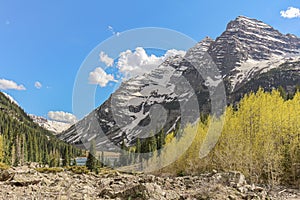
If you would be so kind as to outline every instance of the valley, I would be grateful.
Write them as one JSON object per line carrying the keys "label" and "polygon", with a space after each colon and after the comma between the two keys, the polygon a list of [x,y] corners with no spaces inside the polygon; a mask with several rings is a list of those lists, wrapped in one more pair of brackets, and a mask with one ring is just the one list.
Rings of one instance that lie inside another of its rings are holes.
{"label": "valley", "polygon": [[293,200],[300,199],[300,38],[292,34],[284,34],[264,22],[243,16],[239,16],[228,23],[223,33],[215,39],[206,37],[188,50],[185,55],[175,55],[167,58],[154,69],[144,74],[125,79],[106,101],[81,119],[73,123],[51,120],[26,113],[13,98],[1,90],[0,95],[0,199],[272,199]]}

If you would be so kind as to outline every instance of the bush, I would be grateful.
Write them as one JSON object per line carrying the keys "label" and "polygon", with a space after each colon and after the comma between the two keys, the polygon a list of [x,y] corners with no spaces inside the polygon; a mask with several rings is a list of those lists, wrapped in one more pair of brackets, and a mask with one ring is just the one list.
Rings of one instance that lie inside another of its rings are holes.
{"label": "bush", "polygon": [[57,167],[53,167],[49,168],[45,167],[46,168],[36,168],[35,170],[41,173],[58,173],[64,171],[64,168]]}
{"label": "bush", "polygon": [[177,176],[180,177],[186,176],[187,175],[185,171],[181,170],[177,172]]}
{"label": "bush", "polygon": [[5,170],[9,168],[9,166],[5,164],[0,162],[0,170]]}
{"label": "bush", "polygon": [[76,174],[87,174],[91,171],[85,166],[71,166],[66,168],[67,170],[72,172]]}

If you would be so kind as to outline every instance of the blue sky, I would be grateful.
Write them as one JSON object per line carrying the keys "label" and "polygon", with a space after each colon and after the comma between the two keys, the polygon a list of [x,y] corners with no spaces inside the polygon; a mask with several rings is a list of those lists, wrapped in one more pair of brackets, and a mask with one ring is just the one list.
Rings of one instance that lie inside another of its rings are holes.
{"label": "blue sky", "polygon": [[[77,73],[83,61],[98,44],[111,37],[115,33],[137,28],[148,27],[158,27],[176,30],[198,41],[207,36],[215,38],[224,31],[227,23],[240,15],[256,18],[269,24],[284,33],[292,33],[300,37],[300,18],[283,18],[279,12],[290,7],[300,8],[300,2],[296,0],[263,0],[253,0],[249,1],[231,0],[223,1],[219,0],[201,1],[166,0],[162,1],[139,1],[135,0],[129,1],[73,1],[69,0],[57,1],[30,1],[0,0],[0,79],[11,80],[20,85],[24,86],[26,90],[5,89],[5,92],[13,96],[26,111],[41,116],[47,116],[48,111],[63,111],[72,113],[72,99],[73,87]],[[116,83],[112,82],[105,87],[98,87],[96,105],[104,101],[116,87]],[[38,90],[34,85],[38,81],[43,86]],[[116,76],[115,71],[110,71]]]}

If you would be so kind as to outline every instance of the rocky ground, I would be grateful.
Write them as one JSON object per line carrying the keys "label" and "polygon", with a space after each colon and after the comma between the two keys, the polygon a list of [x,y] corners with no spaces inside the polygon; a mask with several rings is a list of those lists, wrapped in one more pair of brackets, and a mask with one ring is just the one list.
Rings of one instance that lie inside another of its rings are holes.
{"label": "rocky ground", "polygon": [[91,174],[76,174],[69,171],[65,171],[56,173],[41,173],[36,171],[33,167],[27,166],[23,166],[0,171],[0,199],[82,199],[86,200],[91,199],[157,199],[161,200],[168,199],[201,199],[199,200],[218,199],[223,200],[230,199],[272,199],[276,200],[285,199],[293,200],[300,199],[300,190],[279,187],[271,189],[248,184],[247,183],[243,174],[236,172],[219,173],[215,172],[198,176],[171,177],[167,176],[157,176],[146,174],[127,174],[109,170],[102,170],[99,175]]}

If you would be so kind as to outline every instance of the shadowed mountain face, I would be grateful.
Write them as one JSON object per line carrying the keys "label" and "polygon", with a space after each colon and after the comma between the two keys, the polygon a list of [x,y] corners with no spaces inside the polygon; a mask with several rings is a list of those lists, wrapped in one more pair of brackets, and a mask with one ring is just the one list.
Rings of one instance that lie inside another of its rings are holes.
{"label": "shadowed mountain face", "polygon": [[225,31],[215,41],[209,38],[204,39],[189,50],[184,57],[177,56],[169,58],[155,69],[147,74],[135,77],[122,83],[119,89],[111,95],[109,99],[83,119],[58,136],[69,143],[81,144],[96,137],[97,147],[113,148],[111,144],[120,144],[123,140],[129,145],[134,144],[137,138],[147,138],[151,132],[153,134],[162,129],[167,133],[175,128],[176,124],[184,125],[195,122],[199,117],[199,113],[210,113],[213,108],[212,103],[212,95],[216,99],[220,99],[220,103],[215,109],[215,113],[222,114],[222,106],[226,105],[220,94],[222,94],[223,80],[227,97],[227,103],[233,103],[246,93],[257,90],[260,86],[268,90],[282,86],[290,92],[294,91],[296,85],[300,83],[300,39],[290,34],[284,35],[270,26],[258,20],[245,17],[239,17],[229,23]]}

